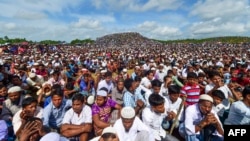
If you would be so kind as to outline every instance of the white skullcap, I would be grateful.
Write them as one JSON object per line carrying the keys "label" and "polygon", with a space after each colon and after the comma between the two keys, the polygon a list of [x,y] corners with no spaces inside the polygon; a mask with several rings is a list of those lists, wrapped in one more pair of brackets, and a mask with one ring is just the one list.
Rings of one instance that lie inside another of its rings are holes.
{"label": "white skullcap", "polygon": [[156,68],[152,67],[151,70],[156,70]]}
{"label": "white skullcap", "polygon": [[8,93],[11,93],[18,92],[22,91],[21,87],[17,86],[14,86],[8,89]]}
{"label": "white skullcap", "polygon": [[40,141],[50,141],[48,140],[53,141],[67,141],[67,139],[60,136],[61,135],[55,132],[51,132],[49,133],[48,133],[41,138]]}
{"label": "white skullcap", "polygon": [[106,70],[101,70],[101,73],[106,73],[108,71]]}
{"label": "white skullcap", "polygon": [[98,92],[97,90],[97,95],[100,96],[106,97],[107,96],[107,92],[103,90],[99,90]]}
{"label": "white skullcap", "polygon": [[125,68],[124,67],[123,72],[127,72],[127,69]]}
{"label": "white skullcap", "polygon": [[104,128],[104,129],[102,133],[102,135],[106,133],[111,133],[116,134],[116,131],[114,127],[108,127]]}
{"label": "white skullcap", "polygon": [[213,103],[213,98],[207,94],[202,94],[201,96],[200,94],[199,100],[204,100],[209,101]]}
{"label": "white skullcap", "polygon": [[124,107],[123,109],[122,107],[121,114],[122,119],[123,118],[130,119],[135,117],[135,110],[131,107]]}
{"label": "white skullcap", "polygon": [[165,65],[161,63],[160,65],[159,63],[159,66],[163,66]]}
{"label": "white skullcap", "polygon": [[32,65],[36,66],[40,64],[39,63],[35,63]]}
{"label": "white skullcap", "polygon": [[92,95],[87,98],[87,102],[90,106],[91,105],[94,103],[94,95],[93,97]]}
{"label": "white skullcap", "polygon": [[31,73],[30,72],[29,77],[32,78],[36,77],[36,74],[35,73]]}
{"label": "white skullcap", "polygon": [[56,55],[55,54],[55,58],[58,58],[60,56]]}

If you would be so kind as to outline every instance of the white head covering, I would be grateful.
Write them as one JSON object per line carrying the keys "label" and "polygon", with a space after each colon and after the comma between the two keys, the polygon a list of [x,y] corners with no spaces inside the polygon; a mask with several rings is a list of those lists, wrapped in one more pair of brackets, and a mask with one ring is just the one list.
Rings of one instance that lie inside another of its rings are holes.
{"label": "white head covering", "polygon": [[116,134],[116,132],[115,128],[114,128],[110,126],[105,128],[104,129],[102,133],[102,135],[106,133],[111,133]]}
{"label": "white head covering", "polygon": [[135,112],[134,108],[130,107],[124,107],[123,109],[122,107],[121,113],[121,117],[128,119],[134,118],[135,116]]}
{"label": "white head covering", "polygon": [[200,94],[199,100],[204,100],[209,101],[213,103],[213,98],[207,94],[202,94],[201,96]]}
{"label": "white head covering", "polygon": [[106,97],[107,96],[107,92],[103,90],[99,90],[98,92],[97,90],[97,95],[100,96]]}
{"label": "white head covering", "polygon": [[17,86],[12,86],[14,87],[9,88],[8,93],[11,93],[18,92],[22,91],[21,87]]}
{"label": "white head covering", "polygon": [[36,77],[36,74],[35,73],[31,73],[30,72],[29,77],[32,78]]}

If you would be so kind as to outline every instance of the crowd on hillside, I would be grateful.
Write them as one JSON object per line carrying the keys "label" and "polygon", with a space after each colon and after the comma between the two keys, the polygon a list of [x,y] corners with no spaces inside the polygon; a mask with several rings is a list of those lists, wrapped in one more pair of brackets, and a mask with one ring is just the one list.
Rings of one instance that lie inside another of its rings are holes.
{"label": "crowd on hillside", "polygon": [[166,141],[171,140],[176,141],[180,140],[193,141],[223,141],[224,130],[222,125],[250,125],[250,46],[245,44],[208,43],[198,44],[187,44],[183,43],[163,44],[144,41],[137,38],[142,41],[135,44],[124,43],[120,46],[111,46],[117,42],[103,45],[100,40],[100,44],[82,46],[58,45],[54,46],[34,44],[20,45],[4,45],[0,47],[0,141],[65,141]]}

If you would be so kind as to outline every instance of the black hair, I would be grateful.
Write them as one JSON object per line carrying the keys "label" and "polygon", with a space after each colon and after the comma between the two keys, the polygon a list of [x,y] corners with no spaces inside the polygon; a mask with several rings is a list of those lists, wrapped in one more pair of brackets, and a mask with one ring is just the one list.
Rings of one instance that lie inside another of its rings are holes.
{"label": "black hair", "polygon": [[197,79],[198,77],[196,73],[194,72],[188,72],[187,77],[188,78],[192,78]]}
{"label": "black hair", "polygon": [[72,98],[72,102],[76,101],[76,100],[80,101],[84,103],[85,99],[85,96],[79,93],[77,94],[75,94]]}
{"label": "black hair", "polygon": [[108,94],[109,90],[105,87],[103,87],[98,90],[103,90],[107,92]]}
{"label": "black hair", "polygon": [[113,133],[103,133],[105,134],[101,135],[101,139],[102,137],[104,141],[107,141],[111,138],[112,139],[116,138],[116,135]]}
{"label": "black hair", "polygon": [[198,77],[206,77],[206,76],[203,72],[199,72],[201,73],[198,73]]}
{"label": "black hair", "polygon": [[170,94],[180,94],[180,87],[176,85],[170,85],[168,88],[169,95]]}
{"label": "black hair", "polygon": [[31,104],[35,102],[36,103],[38,103],[37,99],[36,99],[32,97],[29,97],[25,98],[22,102],[22,108],[26,108],[25,107],[30,105]]}
{"label": "black hair", "polygon": [[216,90],[212,91],[212,96],[215,96],[221,99],[221,100],[225,99],[225,97],[224,93],[220,90]]}
{"label": "black hair", "polygon": [[160,80],[156,79],[152,80],[151,83],[152,87],[161,87],[162,83]]}
{"label": "black hair", "polygon": [[165,75],[163,79],[164,83],[167,79],[167,78],[171,78],[171,76],[167,75]]}
{"label": "black hair", "polygon": [[242,94],[243,98],[247,98],[245,97],[250,94],[250,86],[247,86],[243,89]]}
{"label": "black hair", "polygon": [[160,104],[164,104],[165,100],[163,97],[158,94],[154,94],[154,93],[150,95],[148,101],[149,99],[149,104],[154,107],[157,106],[162,105]]}
{"label": "black hair", "polygon": [[7,88],[6,85],[2,84],[0,84],[0,89],[5,88],[3,87]]}
{"label": "black hair", "polygon": [[135,76],[134,81],[138,82],[141,81],[141,77],[139,76]]}
{"label": "black hair", "polygon": [[62,97],[64,96],[63,91],[60,85],[58,84],[54,85],[53,84],[51,91],[51,97],[55,96],[56,95]]}
{"label": "black hair", "polygon": [[112,72],[108,71],[105,73],[105,77],[112,77]]}
{"label": "black hair", "polygon": [[208,74],[210,79],[211,79],[216,76],[222,77],[221,76],[221,74],[217,71],[212,71]]}
{"label": "black hair", "polygon": [[129,78],[124,81],[124,85],[127,90],[130,90],[131,87],[133,82],[134,82],[134,80],[130,78]]}

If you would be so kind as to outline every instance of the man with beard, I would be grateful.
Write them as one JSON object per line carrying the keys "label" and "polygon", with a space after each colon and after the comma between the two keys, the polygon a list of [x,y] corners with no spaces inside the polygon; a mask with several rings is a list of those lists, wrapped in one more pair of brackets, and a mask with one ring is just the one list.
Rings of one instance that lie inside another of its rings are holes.
{"label": "man with beard", "polygon": [[135,111],[132,107],[124,107],[121,111],[121,118],[116,121],[114,125],[114,128],[117,132],[118,137],[120,140],[121,141],[155,141],[154,136],[150,133],[150,129],[136,116]]}
{"label": "man with beard", "polygon": [[223,128],[218,116],[212,108],[213,104],[213,98],[210,96],[206,94],[202,94],[199,99],[199,102],[195,104],[191,105],[186,108],[185,114],[185,118],[184,123],[186,136],[185,137],[187,141],[222,141],[224,132]]}
{"label": "man with beard", "polygon": [[26,96],[22,94],[22,90],[21,87],[17,86],[12,86],[14,87],[9,88],[8,93],[8,99],[7,99],[4,101],[2,110],[1,117],[3,120],[8,121],[6,122],[12,121],[13,116],[20,110],[22,106],[22,102],[25,97]]}

